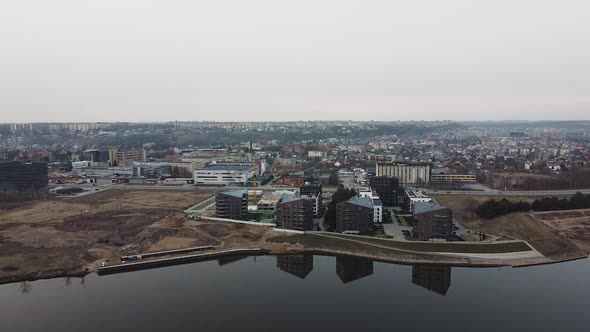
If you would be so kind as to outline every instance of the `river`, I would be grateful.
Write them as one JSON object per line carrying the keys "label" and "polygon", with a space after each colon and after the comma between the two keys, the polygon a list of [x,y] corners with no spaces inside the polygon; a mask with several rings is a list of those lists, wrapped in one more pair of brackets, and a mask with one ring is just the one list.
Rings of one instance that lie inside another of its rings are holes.
{"label": "river", "polygon": [[433,331],[437,330],[476,331],[590,331],[590,281],[590,259],[557,264],[523,268],[465,268],[441,266],[408,266],[382,263],[346,257],[298,255],[294,256],[262,256],[220,261],[212,261],[105,276],[91,274],[84,278],[66,278],[0,285],[0,331],[276,331]]}

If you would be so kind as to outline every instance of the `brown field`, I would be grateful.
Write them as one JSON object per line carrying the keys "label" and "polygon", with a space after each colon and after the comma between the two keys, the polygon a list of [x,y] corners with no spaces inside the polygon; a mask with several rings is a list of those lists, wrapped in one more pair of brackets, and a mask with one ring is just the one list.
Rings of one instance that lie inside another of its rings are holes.
{"label": "brown field", "polygon": [[266,227],[186,221],[181,226],[177,220],[184,220],[183,210],[209,197],[212,193],[165,190],[128,191],[124,190],[108,190],[102,192],[75,198],[59,198],[27,202],[0,212],[0,282],[68,275],[83,274],[87,271],[94,271],[99,263],[105,260],[117,262],[124,248],[131,247],[124,254],[138,253],[206,245],[217,245],[230,248],[236,247],[252,247],[265,240],[269,231]]}
{"label": "brown field", "polygon": [[546,225],[560,236],[569,239],[585,251],[590,253],[590,209],[586,209],[582,210],[555,211],[549,212],[535,212],[529,214],[532,218]]}
{"label": "brown field", "polygon": [[[558,232],[528,214],[520,213],[513,213],[489,220],[479,218],[475,213],[475,209],[479,203],[492,198],[488,196],[460,195],[437,195],[436,198],[439,203],[452,209],[455,217],[459,221],[468,228],[477,231],[482,231],[490,234],[525,240],[544,255],[555,260],[561,260],[579,257],[586,254],[578,246],[567,238],[559,235]],[[507,196],[506,198],[512,201],[532,201],[536,198],[530,197],[517,197]],[[495,197],[497,200],[502,198]]]}

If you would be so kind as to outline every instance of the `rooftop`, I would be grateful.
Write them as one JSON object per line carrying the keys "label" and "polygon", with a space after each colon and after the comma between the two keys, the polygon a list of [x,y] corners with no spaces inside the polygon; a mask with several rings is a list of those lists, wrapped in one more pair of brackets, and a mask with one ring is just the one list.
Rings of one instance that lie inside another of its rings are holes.
{"label": "rooftop", "polygon": [[254,168],[254,166],[252,165],[217,165],[213,164],[211,165],[205,166],[198,170],[215,171],[227,170],[230,171],[244,171],[249,170]]}
{"label": "rooftop", "polygon": [[361,206],[366,207],[373,209],[373,199],[369,197],[352,197],[348,202],[353,204]]}
{"label": "rooftop", "polygon": [[413,206],[413,213],[416,214],[429,212],[446,209],[446,208],[437,204],[430,202],[415,202]]}
{"label": "rooftop", "polygon": [[241,190],[237,190],[221,192],[223,194],[230,196],[239,197],[237,198],[242,198],[243,196],[243,195],[247,194],[247,190],[245,189]]}

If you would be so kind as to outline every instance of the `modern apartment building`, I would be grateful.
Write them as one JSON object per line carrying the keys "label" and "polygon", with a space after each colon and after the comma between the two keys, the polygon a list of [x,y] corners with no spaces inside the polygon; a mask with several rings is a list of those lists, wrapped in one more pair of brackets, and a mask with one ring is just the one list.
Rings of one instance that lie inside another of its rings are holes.
{"label": "modern apartment building", "polygon": [[396,177],[386,176],[372,176],[369,180],[370,187],[375,190],[379,198],[384,206],[399,206],[398,195],[399,185],[399,181]]}
{"label": "modern apartment building", "polygon": [[371,226],[374,222],[374,212],[373,199],[369,197],[352,197],[350,200],[338,203],[336,210],[336,231],[342,233],[350,233],[359,234],[368,232],[371,228]]}
{"label": "modern apartment building", "polygon": [[414,221],[413,234],[414,239],[425,241],[432,239],[449,239],[452,235],[452,231],[453,219],[452,210],[430,202],[426,203],[422,202],[418,202],[414,204],[412,212]]}
{"label": "modern apartment building", "polygon": [[278,219],[283,228],[302,231],[313,230],[313,209],[314,201],[308,197],[299,197],[292,195],[283,195],[282,200],[277,205],[277,213]]}
{"label": "modern apartment building", "polygon": [[5,192],[39,192],[46,191],[49,183],[48,172],[48,165],[44,162],[26,162],[13,161],[9,162],[0,162],[0,191]]}
{"label": "modern apartment building", "polygon": [[430,164],[391,163],[382,163],[378,162],[376,165],[376,176],[380,176],[397,177],[400,185],[426,185],[430,184],[431,168]]}
{"label": "modern apartment building", "polygon": [[320,183],[313,183],[305,182],[300,188],[300,196],[305,196],[310,198],[313,202],[313,213],[314,217],[318,218],[322,216],[324,211],[323,207],[322,186]]}
{"label": "modern apartment building", "polygon": [[220,192],[216,194],[216,216],[220,218],[232,219],[239,220],[248,220],[248,197],[247,190],[238,190],[234,191]]}

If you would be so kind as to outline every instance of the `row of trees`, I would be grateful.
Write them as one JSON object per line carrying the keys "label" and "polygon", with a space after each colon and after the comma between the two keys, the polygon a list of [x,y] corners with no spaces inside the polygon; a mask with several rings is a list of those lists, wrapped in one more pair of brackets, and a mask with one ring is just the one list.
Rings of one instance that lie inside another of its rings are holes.
{"label": "row of trees", "polygon": [[476,210],[477,215],[482,218],[491,219],[514,212],[543,211],[566,210],[573,209],[590,208],[590,195],[585,195],[579,192],[569,199],[565,198],[560,199],[556,197],[545,197],[541,199],[537,199],[531,203],[522,201],[512,202],[504,198],[498,201],[494,199],[489,200],[479,205]]}

